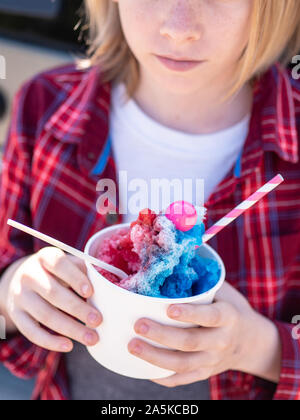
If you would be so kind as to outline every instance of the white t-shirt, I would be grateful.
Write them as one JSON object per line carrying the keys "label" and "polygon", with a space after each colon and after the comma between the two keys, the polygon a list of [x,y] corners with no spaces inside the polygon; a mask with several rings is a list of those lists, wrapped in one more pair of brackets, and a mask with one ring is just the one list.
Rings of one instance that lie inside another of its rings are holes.
{"label": "white t-shirt", "polygon": [[126,90],[124,84],[118,84],[112,88],[112,104],[110,118],[110,131],[113,153],[115,159],[119,184],[120,201],[124,215],[124,222],[130,222],[135,219],[139,210],[148,207],[156,211],[165,209],[170,203],[179,199],[184,199],[196,205],[203,205],[217,186],[232,168],[242,150],[248,133],[250,113],[238,123],[224,130],[209,134],[189,134],[166,127],[150,117],[144,112],[132,98],[124,105],[123,100]]}

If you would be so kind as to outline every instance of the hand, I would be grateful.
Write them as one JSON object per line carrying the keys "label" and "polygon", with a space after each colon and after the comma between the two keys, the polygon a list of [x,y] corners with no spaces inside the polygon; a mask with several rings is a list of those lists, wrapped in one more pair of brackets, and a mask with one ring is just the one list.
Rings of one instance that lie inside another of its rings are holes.
{"label": "hand", "polygon": [[[94,328],[102,323],[102,315],[82,298],[90,298],[94,291],[86,273],[86,268],[83,261],[75,257],[66,254],[58,248],[50,247],[45,247],[22,262],[10,277],[6,276],[0,284],[0,291],[1,297],[0,306],[21,333],[36,345],[53,351],[64,352],[71,351],[73,346],[71,339],[78,341],[85,345],[94,345],[100,340]],[[59,335],[54,335],[49,333],[43,326],[47,327]]]}
{"label": "hand", "polygon": [[[175,374],[163,379],[152,380],[156,383],[168,387],[173,387],[208,379],[212,376],[230,370],[240,370],[275,381],[279,379],[280,365],[280,347],[277,329],[271,322],[254,311],[244,297],[226,282],[216,296],[215,303],[208,305],[185,304],[179,305],[170,305],[168,309],[168,316],[179,321],[195,324],[195,327],[187,328],[172,327],[160,324],[148,319],[139,319],[135,325],[135,332],[171,349],[161,349],[136,338],[129,343],[128,348],[132,354],[157,366],[176,372]],[[175,317],[175,308],[179,308],[180,312]]]}

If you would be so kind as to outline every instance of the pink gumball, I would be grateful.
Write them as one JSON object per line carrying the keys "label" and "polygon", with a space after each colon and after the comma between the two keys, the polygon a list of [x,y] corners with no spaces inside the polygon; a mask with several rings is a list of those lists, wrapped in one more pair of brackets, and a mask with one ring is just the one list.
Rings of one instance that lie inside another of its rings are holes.
{"label": "pink gumball", "polygon": [[176,201],[169,205],[165,213],[166,217],[171,221],[172,221],[176,228],[181,231],[187,231],[193,228],[197,222],[198,216],[197,212],[195,208],[191,203],[184,201]]}

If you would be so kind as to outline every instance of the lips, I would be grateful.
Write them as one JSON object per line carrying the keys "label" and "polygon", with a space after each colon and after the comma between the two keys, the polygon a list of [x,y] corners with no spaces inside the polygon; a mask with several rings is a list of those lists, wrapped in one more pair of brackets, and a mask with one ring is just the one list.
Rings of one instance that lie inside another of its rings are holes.
{"label": "lips", "polygon": [[192,69],[204,62],[205,61],[201,61],[181,60],[176,60],[166,57],[156,55],[157,59],[167,68],[174,71],[187,71]]}
{"label": "lips", "polygon": [[198,62],[201,60],[196,60],[185,57],[178,57],[166,55],[158,55],[158,57],[165,58],[173,61],[188,62]]}

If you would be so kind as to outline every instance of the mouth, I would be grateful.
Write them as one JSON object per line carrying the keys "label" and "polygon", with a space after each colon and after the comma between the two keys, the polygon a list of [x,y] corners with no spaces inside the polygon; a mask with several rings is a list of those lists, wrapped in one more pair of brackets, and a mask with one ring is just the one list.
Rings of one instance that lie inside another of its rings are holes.
{"label": "mouth", "polygon": [[176,58],[168,56],[164,56],[156,55],[157,59],[166,67],[171,70],[178,71],[187,71],[192,69],[205,62],[204,60],[194,60],[183,58]]}

